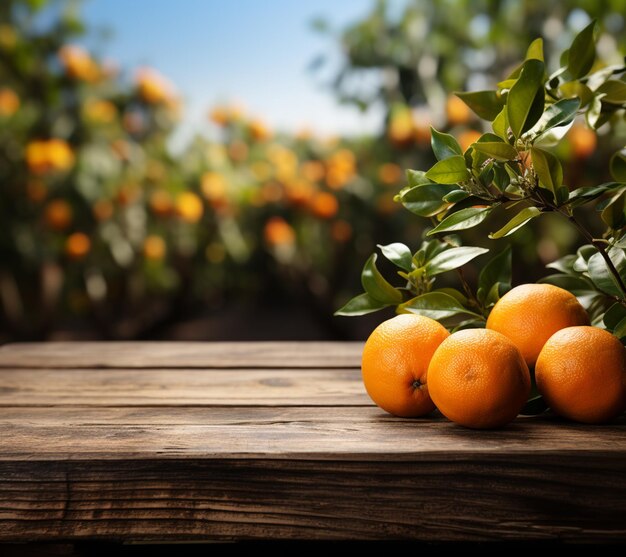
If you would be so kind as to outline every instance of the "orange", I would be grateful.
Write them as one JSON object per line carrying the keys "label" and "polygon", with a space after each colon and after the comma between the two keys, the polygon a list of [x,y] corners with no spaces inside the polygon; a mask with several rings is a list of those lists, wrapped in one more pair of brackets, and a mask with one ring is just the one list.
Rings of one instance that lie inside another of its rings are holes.
{"label": "orange", "polygon": [[481,429],[501,427],[514,419],[523,407],[529,395],[531,386],[529,369],[516,346],[504,335],[488,329],[469,329],[456,332],[442,342],[433,355],[428,370],[428,386],[433,401],[442,414],[451,420],[466,427]]}
{"label": "orange", "polygon": [[292,226],[281,217],[276,216],[270,218],[266,223],[264,227],[264,238],[267,243],[272,246],[281,245],[291,245],[295,243],[296,235]]}
{"label": "orange", "polygon": [[626,409],[626,350],[619,340],[606,330],[588,326],[575,326],[562,329],[551,336],[543,348],[537,361],[535,372],[537,387],[548,405],[555,413],[567,418],[584,423],[601,423],[614,419]]}
{"label": "orange", "polygon": [[384,163],[379,167],[378,172],[378,177],[381,182],[386,185],[395,185],[402,181],[404,177],[404,174],[400,166],[394,163]]}
{"label": "orange", "polygon": [[469,107],[457,96],[452,95],[447,98],[445,108],[448,124],[451,126],[459,125],[467,123],[472,118],[472,113]]}
{"label": "orange", "polygon": [[548,339],[558,330],[571,326],[589,324],[589,318],[585,310],[573,294],[561,288],[547,284],[524,284],[514,288],[503,296],[494,306],[487,320],[486,327],[504,334],[514,342],[521,352],[529,366],[534,365],[541,350]]}
{"label": "orange", "polygon": [[192,192],[182,192],[175,198],[175,207],[176,213],[180,218],[180,219],[189,223],[197,223],[202,217],[204,212],[204,208],[201,200],[199,196]]}
{"label": "orange", "polygon": [[167,249],[164,239],[160,236],[152,234],[147,236],[144,241],[143,250],[144,257],[149,260],[158,261],[162,260],[165,256]]}
{"label": "orange", "polygon": [[65,244],[65,250],[66,254],[70,259],[77,260],[83,259],[89,252],[91,248],[91,243],[90,239],[86,234],[79,232],[75,232],[68,237]]}
{"label": "orange", "polygon": [[567,137],[569,140],[573,154],[577,158],[587,159],[592,155],[596,148],[597,144],[597,137],[594,131],[583,125],[579,124],[575,124],[568,133]]}
{"label": "orange", "polygon": [[430,397],[427,371],[432,356],[441,343],[449,336],[448,331],[440,324],[429,318],[413,314],[401,314],[382,323],[372,332],[365,344],[362,356],[362,375],[365,387],[372,400],[385,411],[400,417],[419,417],[431,412],[435,407]]}
{"label": "orange", "polygon": [[57,231],[61,231],[67,229],[73,220],[73,212],[72,208],[68,202],[61,199],[51,201],[46,205],[43,216],[45,224],[51,229]]}
{"label": "orange", "polygon": [[483,135],[477,131],[472,129],[468,129],[458,134],[458,141],[461,148],[464,153],[467,150],[471,144],[475,143]]}
{"label": "orange", "polygon": [[7,88],[0,88],[0,116],[4,116],[7,117],[13,115],[19,108],[20,104],[20,100],[16,93],[12,90]]}
{"label": "orange", "polygon": [[339,209],[339,204],[337,198],[332,194],[328,192],[317,192],[312,198],[310,202],[310,208],[314,216],[315,216],[321,219],[329,219],[335,216]]}

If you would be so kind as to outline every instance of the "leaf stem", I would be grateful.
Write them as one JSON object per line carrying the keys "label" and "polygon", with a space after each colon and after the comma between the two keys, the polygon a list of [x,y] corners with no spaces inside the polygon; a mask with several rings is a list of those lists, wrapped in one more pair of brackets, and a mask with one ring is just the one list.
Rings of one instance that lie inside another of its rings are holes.
{"label": "leaf stem", "polygon": [[596,240],[588,230],[572,215],[558,208],[557,211],[564,216],[574,225],[584,238],[596,248],[606,262],[607,267],[613,276],[623,295],[621,300],[623,304],[626,302],[626,285],[623,280],[601,241]]}

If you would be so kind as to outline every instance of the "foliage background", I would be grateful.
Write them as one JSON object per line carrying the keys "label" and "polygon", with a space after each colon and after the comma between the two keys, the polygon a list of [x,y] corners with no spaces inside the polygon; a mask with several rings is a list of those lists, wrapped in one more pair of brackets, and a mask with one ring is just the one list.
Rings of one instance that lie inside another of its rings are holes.
{"label": "foliage background", "polygon": [[[543,36],[548,66],[591,17],[600,22],[599,57],[607,63],[619,61],[624,48],[626,2],[525,2],[444,0],[406,2],[404,10],[390,10],[385,1],[373,2],[371,11],[346,28],[334,29],[332,16],[313,22],[314,31],[327,36],[329,51],[341,50],[343,63],[329,83],[323,78],[325,57],[303,61],[342,104],[385,107],[379,133],[368,137],[331,138],[276,130],[259,115],[247,113],[232,103],[206,108],[215,130],[210,139],[198,136],[174,154],[168,145],[184,110],[184,94],[153,68],[119,68],[76,45],[87,30],[74,3],[39,0],[6,0],[0,10],[0,339],[71,338],[363,338],[385,314],[354,320],[331,316],[334,310],[360,290],[360,267],[376,246],[400,239],[415,250],[423,237],[422,223],[392,200],[405,183],[405,168],[428,168],[435,162],[430,146],[430,125],[454,135],[463,146],[472,142],[483,125],[448,91],[491,88],[521,59],[530,40]],[[566,184],[571,188],[608,181],[607,158],[625,143],[624,125],[610,134],[589,132],[583,123],[575,123],[557,152],[564,166]],[[513,235],[514,283],[533,281],[547,274],[544,266],[583,243],[566,225],[548,217]],[[498,243],[469,234],[466,243],[497,249]],[[468,264],[467,281],[476,281],[478,269]],[[598,219],[584,215],[590,226]],[[41,27],[43,16],[53,23]]]}

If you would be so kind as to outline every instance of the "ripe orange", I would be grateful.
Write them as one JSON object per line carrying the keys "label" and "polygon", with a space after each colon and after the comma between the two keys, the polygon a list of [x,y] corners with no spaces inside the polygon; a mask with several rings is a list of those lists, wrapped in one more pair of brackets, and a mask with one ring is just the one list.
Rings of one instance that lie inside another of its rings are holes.
{"label": "ripe orange", "polygon": [[365,344],[362,357],[362,375],[365,387],[372,400],[385,411],[400,417],[419,417],[431,412],[435,407],[430,397],[427,382],[427,372],[431,357],[437,348],[449,335],[448,331],[440,324],[429,318],[413,314],[401,314],[382,323],[372,332]]}
{"label": "ripe orange", "polygon": [[503,296],[494,306],[487,320],[486,327],[504,334],[516,344],[529,366],[534,365],[541,350],[548,339],[557,331],[566,327],[589,324],[589,317],[574,295],[563,289],[549,284],[524,284],[514,288]]}
{"label": "ripe orange", "polygon": [[86,257],[91,248],[91,240],[87,235],[81,232],[75,232],[66,238],[65,248],[65,252],[68,257],[73,260],[80,260]]}
{"label": "ripe orange", "polygon": [[498,332],[486,329],[470,329],[456,332],[442,342],[433,355],[428,370],[428,386],[433,401],[442,414],[451,420],[461,425],[472,428],[490,428],[501,427],[514,419],[525,404],[531,388],[529,370],[517,347],[506,337]]}
{"label": "ripe orange", "polygon": [[626,408],[626,350],[619,340],[607,331],[595,327],[585,326],[575,326],[562,329],[550,337],[540,353],[535,370],[536,383],[539,391],[555,413],[573,420],[586,423],[599,423],[608,421],[620,415]]}

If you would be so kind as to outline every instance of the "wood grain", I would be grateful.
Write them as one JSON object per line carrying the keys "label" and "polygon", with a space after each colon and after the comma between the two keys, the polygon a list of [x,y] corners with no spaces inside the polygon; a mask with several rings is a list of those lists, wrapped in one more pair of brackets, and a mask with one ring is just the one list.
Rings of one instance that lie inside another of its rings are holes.
{"label": "wood grain", "polygon": [[239,405],[320,405],[324,406],[367,405],[372,404],[362,385],[360,371],[355,369],[285,369],[269,370],[229,369],[225,370],[145,369],[141,370],[125,369],[104,370],[100,369],[61,369],[35,370],[19,369],[0,369],[0,406],[56,406],[69,405],[120,406]]}
{"label": "wood grain", "polygon": [[363,342],[291,342],[214,342],[62,342],[10,344],[0,347],[0,367],[11,368],[21,367],[32,368],[251,368],[354,368],[359,368]]}
{"label": "wood grain", "polygon": [[626,539],[624,458],[584,451],[567,456],[541,453],[516,456],[482,453],[477,455],[434,453],[414,462],[400,462],[385,458],[365,462],[261,459],[227,460],[212,459],[163,461],[59,462],[0,463],[0,541],[65,539],[152,540],[170,541],[287,538],[310,539],[414,539],[426,541],[482,541],[515,539],[577,541],[622,541]]}
{"label": "wood grain", "polygon": [[412,539],[424,541],[544,541],[626,543],[626,417],[603,427],[582,426],[550,417],[520,418],[500,431],[465,430],[437,415],[417,420],[397,419],[374,407],[363,389],[358,365],[362,343],[75,343],[52,343],[0,347],[0,542],[68,542],[104,540],[128,543],[268,539]]}
{"label": "wood grain", "polygon": [[551,418],[519,418],[504,429],[488,432],[462,428],[441,417],[414,419],[394,418],[374,406],[337,408],[301,407],[109,408],[72,407],[50,408],[4,408],[0,413],[0,430],[7,441],[0,455],[0,461],[39,460],[60,461],[96,459],[100,460],[169,458],[229,458],[235,460],[253,458],[357,460],[367,461],[384,457],[400,460],[419,461],[431,454],[494,454],[513,459],[518,455],[543,453],[567,455],[578,452],[622,455],[626,471],[626,420],[603,427],[599,436],[596,429]]}

